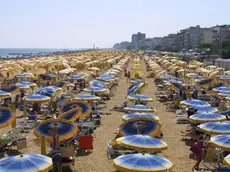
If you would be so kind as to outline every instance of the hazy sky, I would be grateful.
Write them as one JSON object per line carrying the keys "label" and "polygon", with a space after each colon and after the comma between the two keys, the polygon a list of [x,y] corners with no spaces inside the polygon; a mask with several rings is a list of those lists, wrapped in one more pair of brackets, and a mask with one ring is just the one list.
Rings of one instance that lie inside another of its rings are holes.
{"label": "hazy sky", "polygon": [[230,4],[230,0],[140,0],[0,0],[0,48],[63,48],[64,43],[67,48],[83,48],[92,47],[94,42],[99,47],[111,47],[114,43],[126,40],[131,41],[131,35],[139,31],[146,33],[147,37],[164,36],[170,33],[175,33],[181,29],[194,25],[211,26],[218,24],[230,24],[229,10]]}

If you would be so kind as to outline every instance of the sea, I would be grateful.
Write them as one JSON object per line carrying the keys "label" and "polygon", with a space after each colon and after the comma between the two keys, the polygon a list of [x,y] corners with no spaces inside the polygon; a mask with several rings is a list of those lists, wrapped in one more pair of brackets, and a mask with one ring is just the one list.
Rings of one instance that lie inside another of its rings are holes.
{"label": "sea", "polygon": [[[65,50],[61,49],[47,49],[41,48],[43,49],[37,48],[0,48],[0,57],[3,58],[13,58],[31,56],[38,56],[47,55],[51,53],[60,52]],[[71,49],[72,52],[72,50],[74,51],[78,49]]]}

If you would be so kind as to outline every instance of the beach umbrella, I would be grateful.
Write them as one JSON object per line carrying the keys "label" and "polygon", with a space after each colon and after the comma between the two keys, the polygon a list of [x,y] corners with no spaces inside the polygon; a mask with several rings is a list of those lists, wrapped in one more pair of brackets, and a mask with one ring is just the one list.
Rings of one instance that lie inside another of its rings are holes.
{"label": "beach umbrella", "polygon": [[23,73],[21,74],[17,74],[16,77],[19,78],[35,78],[33,74],[29,73]]}
{"label": "beach umbrella", "polygon": [[212,122],[225,121],[226,119],[227,118],[223,115],[215,113],[198,113],[200,114],[196,114],[189,117],[189,121],[195,123],[199,123]]}
{"label": "beach umbrella", "polygon": [[88,75],[84,73],[80,73],[82,74],[73,75],[70,77],[74,80],[76,80],[85,79]]}
{"label": "beach umbrella", "polygon": [[134,154],[122,155],[117,158],[113,160],[113,165],[116,169],[121,171],[143,172],[157,172],[161,171],[161,172],[170,170],[173,166],[173,164],[168,160],[162,157],[155,155],[140,153],[136,154]]}
{"label": "beach umbrella", "polygon": [[218,87],[211,89],[216,92],[223,92],[227,91],[228,92],[229,91],[230,93],[230,87]]}
{"label": "beach umbrella", "polygon": [[187,72],[186,77],[192,78],[196,78],[200,77],[200,75],[193,73],[188,73]]}
{"label": "beach umbrella", "polygon": [[31,87],[35,87],[38,85],[36,83],[25,81],[21,82],[19,82],[15,85],[18,86],[19,86],[19,87],[24,85],[27,86]]}
{"label": "beach umbrella", "polygon": [[144,119],[142,118],[152,119],[158,122],[160,121],[159,117],[152,114],[146,113],[140,113],[134,112],[136,113],[131,113],[123,116],[122,119],[123,121],[127,121],[133,119]]}
{"label": "beach umbrella", "polygon": [[95,71],[100,71],[100,69],[96,67],[91,67],[87,69]]}
{"label": "beach umbrella", "polygon": [[67,88],[70,88],[76,86],[74,84],[68,81],[65,81]]}
{"label": "beach umbrella", "polygon": [[148,135],[154,137],[160,134],[161,125],[159,123],[152,119],[148,119],[142,118],[144,119],[133,119],[126,121],[120,125],[119,130],[119,134],[120,136],[133,135],[139,134]]}
{"label": "beach umbrella", "polygon": [[108,90],[107,86],[106,85],[110,83],[105,83],[101,81],[95,80],[91,80],[93,81],[90,81],[89,85],[92,87],[98,87],[103,88]]}
{"label": "beach umbrella", "polygon": [[217,113],[218,111],[218,109],[210,106],[193,106],[189,107],[192,108],[196,109],[196,113]]}
{"label": "beach umbrella", "polygon": [[50,171],[53,167],[53,165],[52,158],[45,156],[37,154],[20,154],[22,155],[12,156],[8,157],[0,160],[0,172],[46,172]]}
{"label": "beach umbrella", "polygon": [[81,117],[85,117],[83,116],[82,115],[82,109],[79,107],[75,107],[77,108],[74,108],[66,112],[59,116],[59,118],[63,118],[67,120],[73,121],[73,122],[77,120],[78,119],[84,119]]}
{"label": "beach umbrella", "polygon": [[158,77],[161,79],[162,79],[166,80],[176,78],[172,75],[168,74],[163,74]]}
{"label": "beach umbrella", "polygon": [[145,95],[137,94],[133,94],[135,95],[127,96],[127,100],[128,99],[132,101],[138,101],[139,100],[145,102],[150,102],[154,100],[150,97]]}
{"label": "beach umbrella", "polygon": [[57,128],[58,133],[59,137],[59,141],[66,140],[74,136],[78,133],[78,129],[77,127],[72,121],[61,118],[57,118],[59,119],[51,119],[43,121],[37,124],[34,131],[35,136],[40,137],[44,137],[47,141],[51,142],[53,138],[52,132],[50,132],[52,129]]}
{"label": "beach umbrella", "polygon": [[204,101],[195,99],[190,99],[192,100],[185,100],[180,102],[180,104],[187,106],[210,106],[210,104]]}
{"label": "beach umbrella", "polygon": [[24,100],[24,101],[34,103],[45,103],[51,101],[50,97],[39,94],[33,94],[35,95],[30,95],[25,97]]}
{"label": "beach umbrella", "polygon": [[10,108],[6,107],[0,107],[0,128],[4,128],[12,124],[16,119],[16,113],[11,110]]}
{"label": "beach umbrella", "polygon": [[86,87],[88,88],[84,88],[83,91],[93,93],[104,93],[108,91],[106,88],[98,87]]}
{"label": "beach umbrella", "polygon": [[128,136],[124,136],[117,139],[116,138],[116,143],[117,143],[125,147],[136,150],[141,151],[148,151],[152,152],[166,150],[168,146],[165,142],[162,141],[155,138],[151,137],[147,135],[130,135]]}
{"label": "beach umbrella", "polygon": [[0,98],[4,98],[9,97],[12,95],[10,93],[2,90],[0,90]]}
{"label": "beach umbrella", "polygon": [[229,155],[225,157],[223,163],[224,161],[224,164],[228,167],[230,167],[230,153]]}
{"label": "beach umbrella", "polygon": [[16,86],[12,86],[12,87],[4,89],[1,90],[9,93],[12,95],[14,95],[20,92],[20,88]]}
{"label": "beach umbrella", "polygon": [[145,81],[141,79],[131,79],[130,82],[132,84],[137,84]]}
{"label": "beach umbrella", "polygon": [[221,80],[230,80],[230,75],[220,75],[219,78]]}
{"label": "beach umbrella", "polygon": [[110,77],[101,77],[101,76],[96,79],[104,82],[113,82],[114,80],[114,78]]}
{"label": "beach umbrella", "polygon": [[134,105],[125,107],[124,110],[128,112],[154,112],[155,110],[151,107],[144,105],[139,105],[141,104],[138,105]]}
{"label": "beach umbrella", "polygon": [[230,91],[222,91],[218,93],[218,96],[225,97],[226,97],[230,96]]}
{"label": "beach umbrella", "polygon": [[56,89],[55,88],[51,86],[46,86],[48,87],[44,87],[40,89],[35,93],[38,94],[39,94],[50,97],[53,98],[51,97],[55,97],[56,93]]}
{"label": "beach umbrella", "polygon": [[66,85],[67,87],[66,82],[62,81],[63,82],[59,82],[56,86],[55,84],[55,87],[59,87],[60,88],[65,89]]}
{"label": "beach umbrella", "polygon": [[73,99],[76,100],[91,101],[99,101],[101,98],[97,96],[89,94],[84,94],[82,95],[77,96]]}
{"label": "beach umbrella", "polygon": [[215,146],[215,147],[222,148],[220,149],[230,151],[230,134],[222,134],[224,135],[219,135],[211,137],[210,142],[211,140],[211,144]]}
{"label": "beach umbrella", "polygon": [[59,115],[63,114],[67,112],[72,109],[80,107],[82,110],[81,119],[82,117],[82,119],[87,117],[92,113],[92,109],[90,105],[89,104],[82,101],[76,100],[74,101],[69,102],[65,103],[62,107],[60,107],[59,111]]}
{"label": "beach umbrella", "polygon": [[142,88],[145,86],[145,83],[142,82],[142,83],[137,84],[130,87],[128,91],[127,96],[130,96],[136,93]]}
{"label": "beach umbrella", "polygon": [[227,122],[209,122],[202,124],[198,126],[201,131],[211,134],[230,134],[230,123],[229,121]]}

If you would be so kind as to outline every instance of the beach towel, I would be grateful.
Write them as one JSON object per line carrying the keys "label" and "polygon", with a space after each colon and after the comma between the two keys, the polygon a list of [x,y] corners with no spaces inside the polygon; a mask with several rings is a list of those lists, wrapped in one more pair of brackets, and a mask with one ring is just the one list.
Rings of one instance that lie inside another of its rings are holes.
{"label": "beach towel", "polygon": [[84,136],[80,136],[79,143],[79,150],[83,151],[86,150],[93,150],[93,136],[91,135],[86,135]]}

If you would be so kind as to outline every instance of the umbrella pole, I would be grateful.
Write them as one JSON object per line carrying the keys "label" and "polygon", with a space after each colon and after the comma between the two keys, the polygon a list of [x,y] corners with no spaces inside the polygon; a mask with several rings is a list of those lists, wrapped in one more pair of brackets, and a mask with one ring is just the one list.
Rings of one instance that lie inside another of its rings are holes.
{"label": "umbrella pole", "polygon": [[46,155],[47,154],[46,151],[46,147],[45,138],[43,135],[41,138],[41,155]]}
{"label": "umbrella pole", "polygon": [[[14,103],[12,106],[13,113],[17,114],[16,113],[16,108]],[[12,128],[16,128],[16,116],[15,119],[13,123],[12,124]]]}
{"label": "umbrella pole", "polygon": [[26,102],[24,99],[23,112],[23,116],[26,117],[27,113]]}

